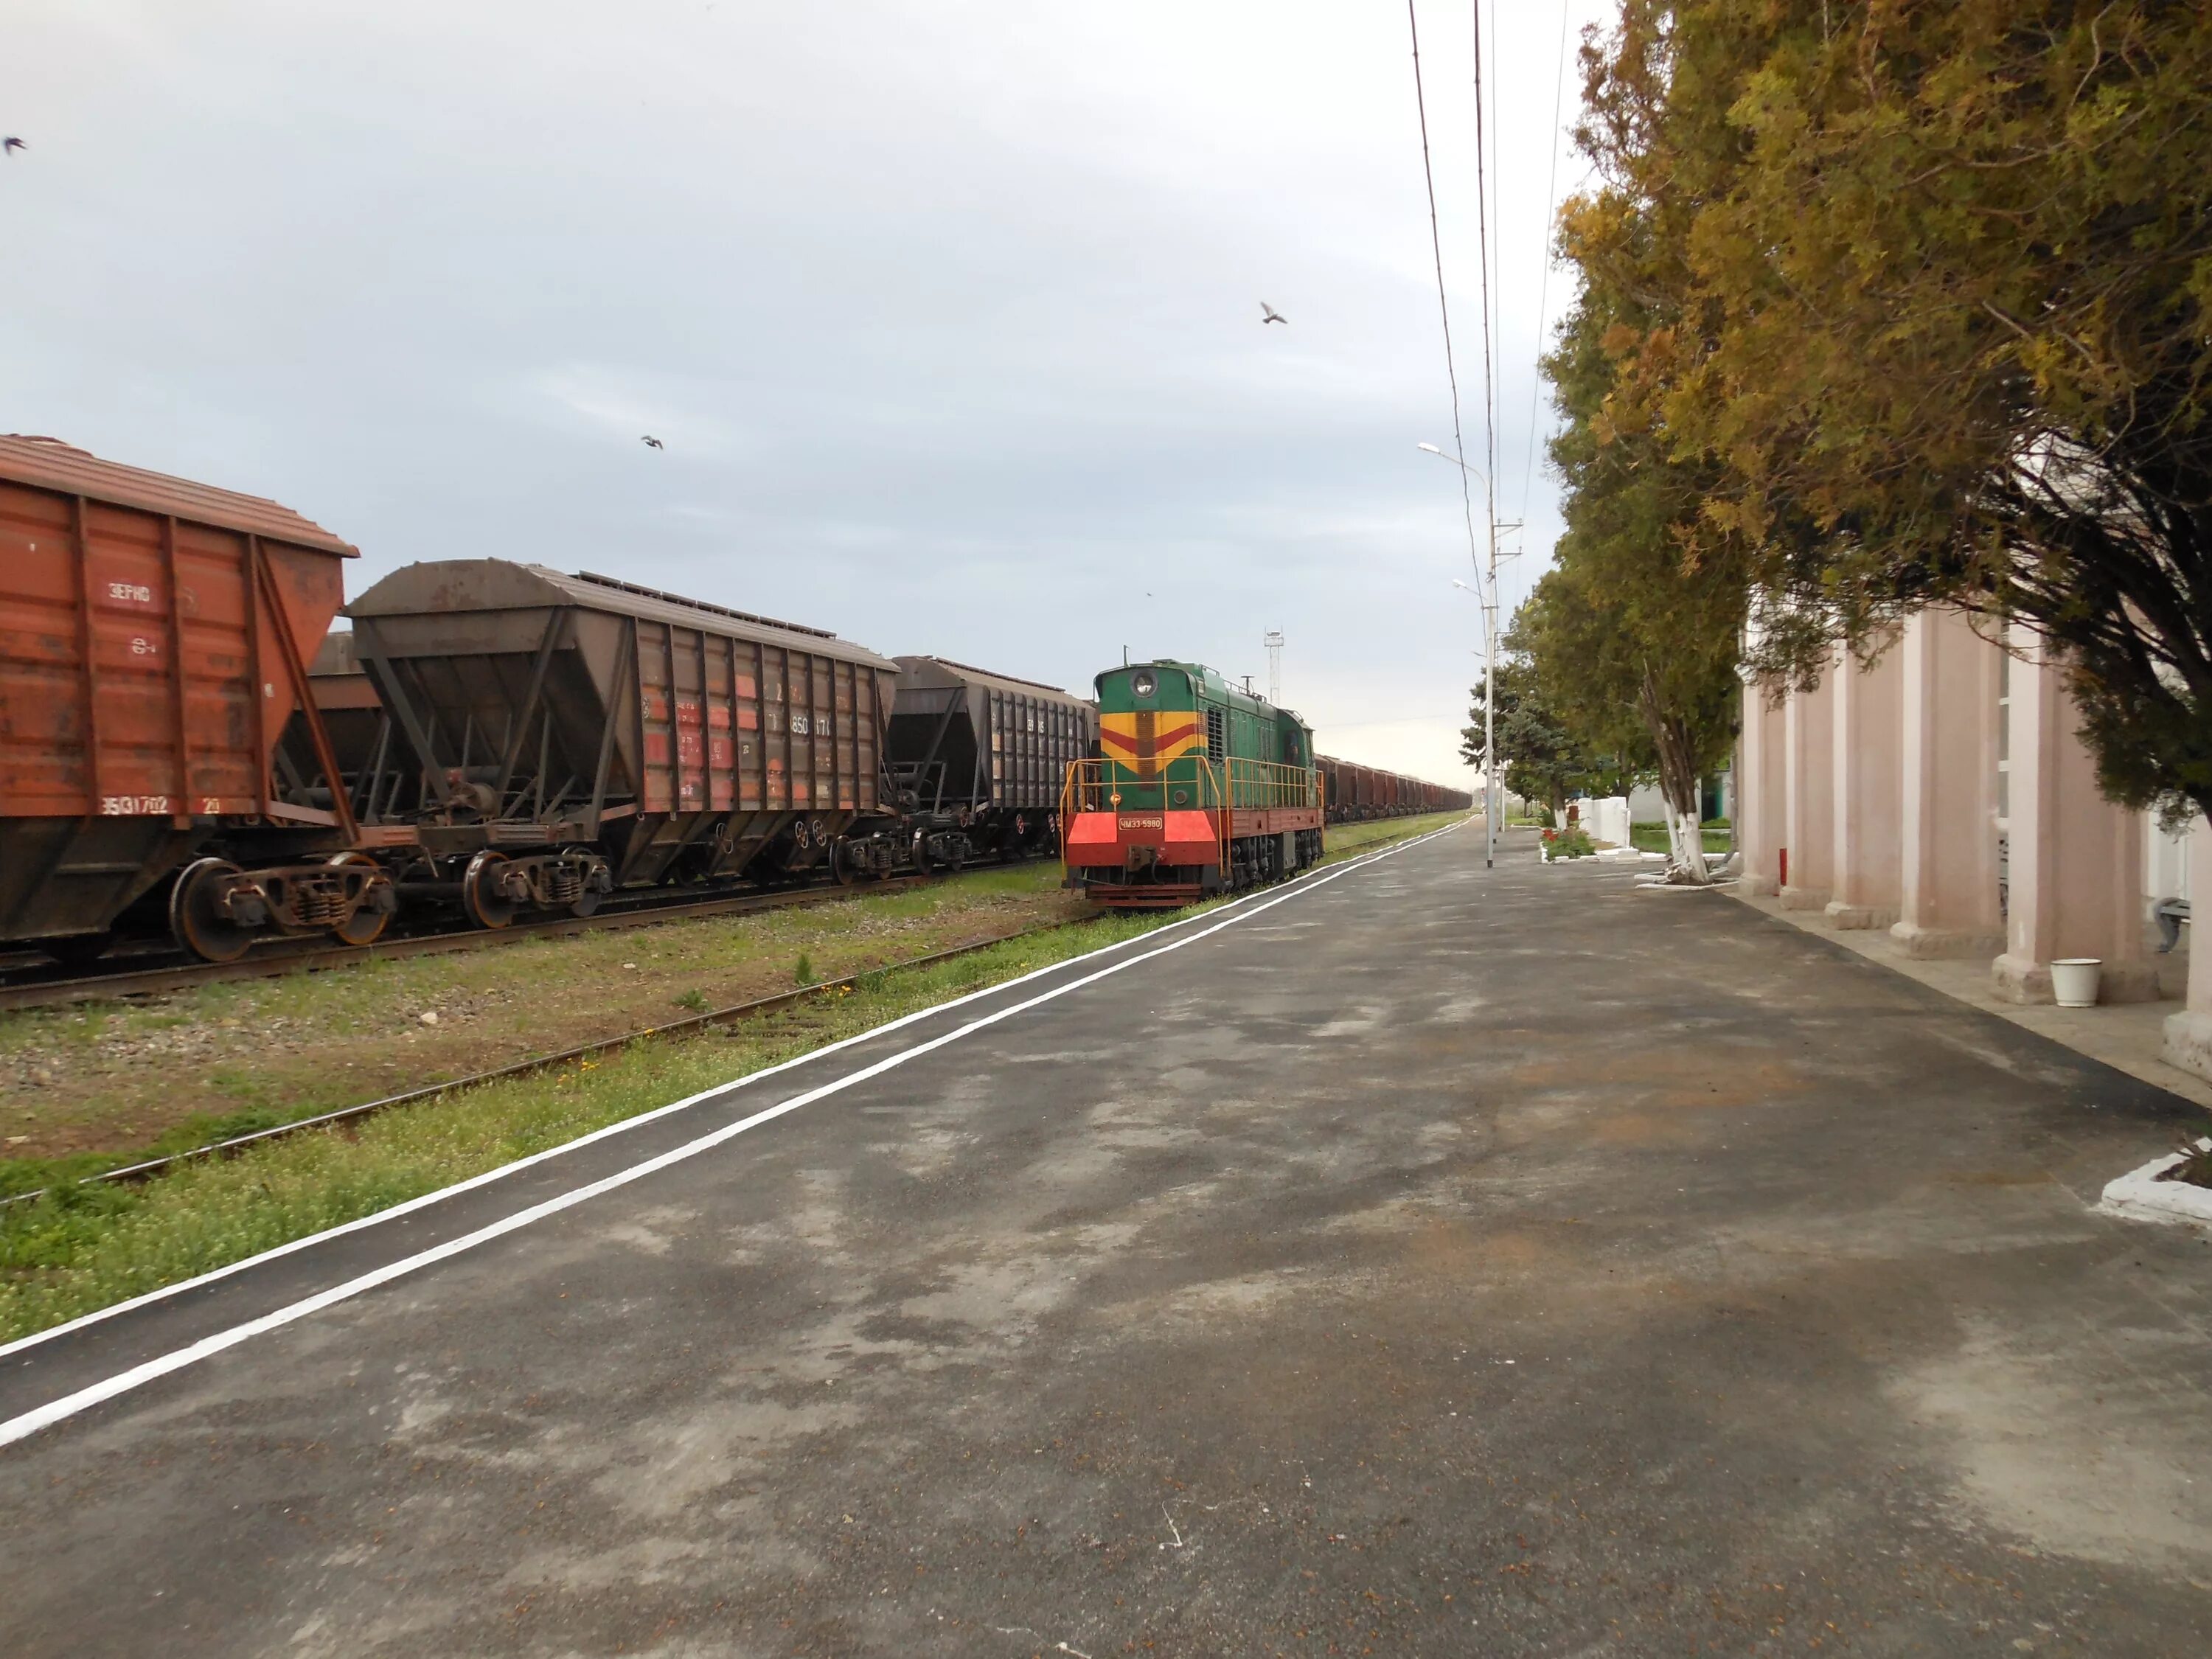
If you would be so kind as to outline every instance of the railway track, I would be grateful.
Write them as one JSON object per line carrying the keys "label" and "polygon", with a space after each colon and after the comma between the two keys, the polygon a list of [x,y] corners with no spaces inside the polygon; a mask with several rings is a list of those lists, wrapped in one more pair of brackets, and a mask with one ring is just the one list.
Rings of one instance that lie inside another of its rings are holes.
{"label": "railway track", "polygon": [[[73,1184],[89,1187],[150,1180],[186,1164],[230,1156],[259,1144],[350,1122],[501,1080],[539,1073],[617,1051],[644,1040],[694,1032],[768,1014],[850,988],[869,977],[927,967],[1019,939],[1087,925],[1097,915],[1042,924],[647,1027],[189,1149],[83,1176]],[[698,905],[662,908],[553,922],[486,934],[441,935],[331,953],[343,960],[359,960],[380,950],[385,955],[418,954],[437,948],[465,949],[514,936],[538,937],[583,930],[596,924],[641,925],[671,919],[825,902],[897,885],[915,885],[937,878],[914,876],[855,890],[830,887],[784,894],[742,896]],[[0,1210],[35,1200],[51,1189],[40,1188],[0,1198]]]}
{"label": "railway track", "polygon": [[[535,1074],[615,1052],[644,1040],[694,1032],[775,1012],[853,987],[866,977],[927,967],[1018,939],[1085,925],[1095,917],[1043,924],[671,1021],[325,1113],[171,1154],[88,1175],[71,1184],[81,1187],[133,1183],[155,1178],[189,1163],[231,1156],[252,1146],[361,1120],[396,1109],[423,1103],[493,1082]],[[0,1198],[0,1209],[32,1202],[53,1189],[43,1188]],[[837,896],[841,889],[818,894],[823,899]]]}
{"label": "railway track", "polygon": [[674,921],[801,908],[926,884],[933,877],[908,876],[881,879],[854,888],[825,885],[794,890],[609,906],[589,918],[564,917],[516,924],[495,931],[465,927],[390,939],[363,946],[335,945],[315,940],[279,941],[263,946],[234,963],[187,962],[171,953],[139,966],[125,957],[109,971],[63,977],[33,971],[0,977],[0,1011],[160,994],[208,983],[278,976],[386,960],[478,949],[526,940],[659,924]]}

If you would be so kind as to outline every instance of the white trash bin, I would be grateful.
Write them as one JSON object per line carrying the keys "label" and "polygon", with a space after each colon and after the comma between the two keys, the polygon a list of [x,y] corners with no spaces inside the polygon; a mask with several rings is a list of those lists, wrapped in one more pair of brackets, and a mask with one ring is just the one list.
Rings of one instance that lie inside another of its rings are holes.
{"label": "white trash bin", "polygon": [[2102,959],[2095,958],[2055,959],[2050,965],[2055,1000],[2062,1007],[2090,1007],[2097,1005]]}

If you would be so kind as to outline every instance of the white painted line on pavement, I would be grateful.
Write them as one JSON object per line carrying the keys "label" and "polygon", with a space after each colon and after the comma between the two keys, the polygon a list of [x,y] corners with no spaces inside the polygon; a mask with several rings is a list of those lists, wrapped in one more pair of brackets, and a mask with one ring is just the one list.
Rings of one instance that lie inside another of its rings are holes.
{"label": "white painted line on pavement", "polygon": [[[1195,916],[1083,953],[945,1001],[934,1004],[686,1097],[618,1121],[556,1146],[366,1215],[106,1307],[0,1346],[0,1358],[155,1303],[174,1297],[323,1243],[391,1221],[769,1078],[883,1036],[919,1021],[1060,971],[1091,957],[1107,954],[1218,915],[1265,895],[1264,890],[1233,900]],[[1378,852],[1329,872],[1330,877],[1382,855]],[[1460,827],[1455,823],[1399,845],[1403,848]]]}
{"label": "white painted line on pavement", "polygon": [[[977,1018],[601,1179],[519,1211],[493,1223],[135,1366],[0,1424],[0,1447],[13,1443],[63,1419],[234,1346],[705,1152],[746,1132],[1009,1018],[1144,963],[1183,948],[1372,864],[1458,828],[1455,823],[1307,878],[1272,896],[1253,893],[1191,921],[1207,923],[1170,941]],[[129,1308],[380,1221],[539,1161],[550,1154],[544,1152],[403,1205],[266,1252],[247,1261],[25,1339],[0,1350],[3,1355]],[[614,1125],[554,1151],[578,1147],[617,1129],[651,1121],[898,1027],[1087,959],[1081,956],[874,1028],[871,1031]],[[1137,940],[1124,940],[1086,955],[1102,956]]]}

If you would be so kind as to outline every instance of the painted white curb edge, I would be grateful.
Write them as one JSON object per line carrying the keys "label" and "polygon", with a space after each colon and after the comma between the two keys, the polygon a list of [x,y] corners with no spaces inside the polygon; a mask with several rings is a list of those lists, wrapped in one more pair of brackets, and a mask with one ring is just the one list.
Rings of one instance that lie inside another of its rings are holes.
{"label": "painted white curb edge", "polygon": [[2166,1223],[2212,1225],[2212,1189],[2184,1182],[2157,1180],[2156,1176],[2179,1162],[2181,1155],[2174,1152],[2157,1158],[2106,1184],[2099,1209],[2127,1218]]}

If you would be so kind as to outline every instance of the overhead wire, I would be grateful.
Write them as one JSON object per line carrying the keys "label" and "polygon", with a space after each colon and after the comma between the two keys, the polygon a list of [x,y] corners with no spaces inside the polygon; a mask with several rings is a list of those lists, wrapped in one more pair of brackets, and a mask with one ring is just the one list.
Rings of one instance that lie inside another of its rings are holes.
{"label": "overhead wire", "polygon": [[1449,321],[1448,300],[1441,257],[1441,241],[1420,65],[1415,0],[1407,0],[1425,180],[1431,231],[1432,249],[1452,413],[1453,432],[1470,555],[1480,571],[1480,552],[1472,518],[1472,501],[1465,459],[1462,410]]}
{"label": "overhead wire", "polygon": [[[1474,30],[1477,190],[1480,299],[1483,319],[1483,377],[1486,440],[1486,485],[1494,586],[1496,515],[1495,507],[1496,415],[1489,252],[1487,240],[1489,210],[1483,83],[1482,15],[1480,0],[1472,0]],[[1494,606],[1498,600],[1493,592],[1490,601]]]}
{"label": "overhead wire", "polygon": [[1545,327],[1547,320],[1548,279],[1553,263],[1553,239],[1558,198],[1559,143],[1565,77],[1566,49],[1572,5],[1562,0],[1560,33],[1555,80],[1554,116],[1549,130],[1552,152],[1542,253],[1538,320],[1532,376],[1528,434],[1521,515],[1525,523],[1534,474],[1534,453],[1537,437],[1537,410],[1543,377],[1541,362],[1546,343]]}

